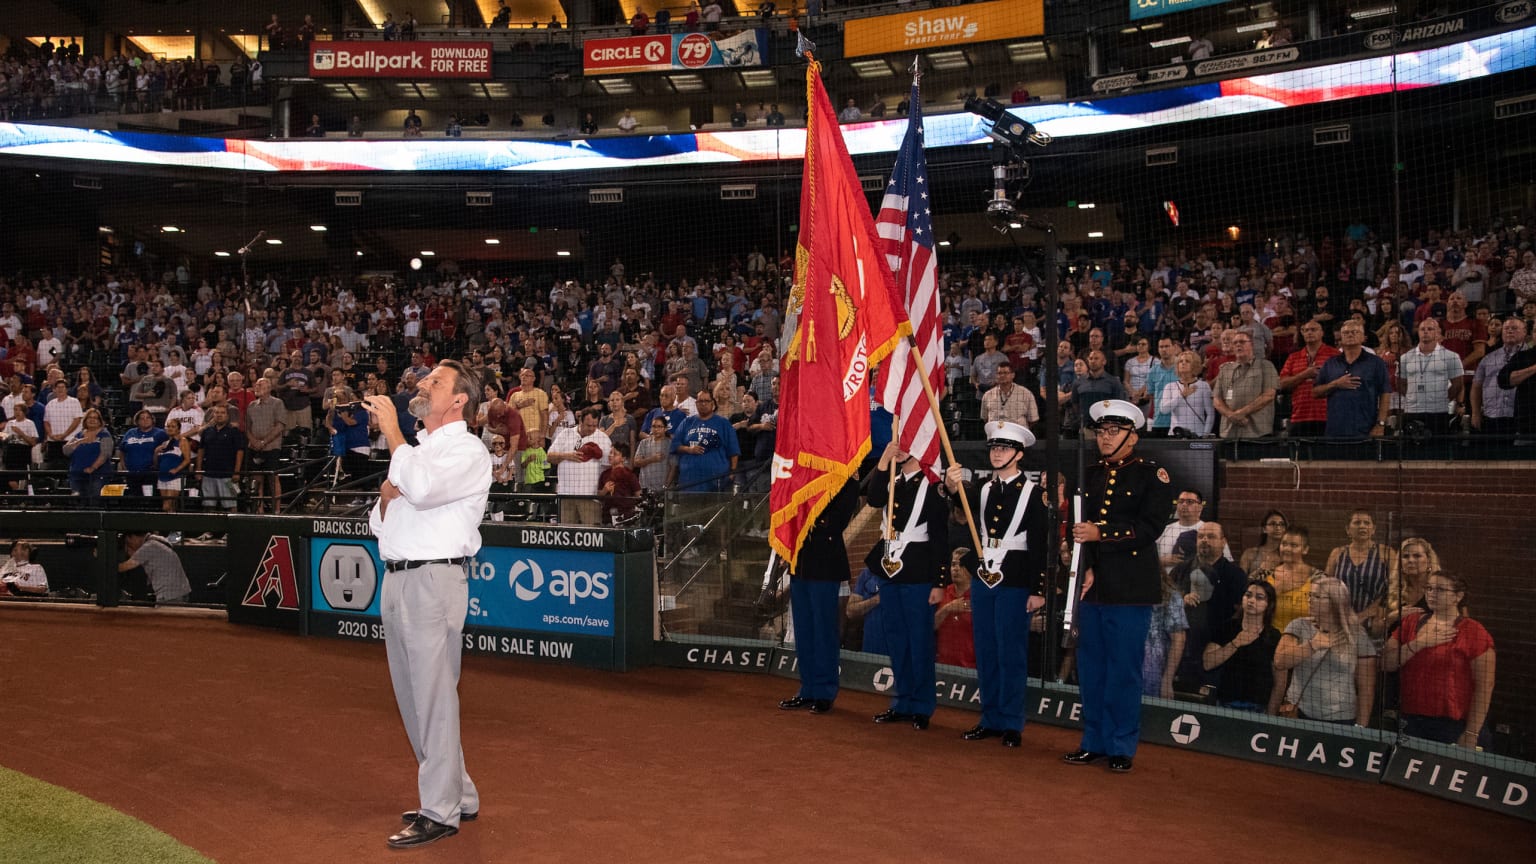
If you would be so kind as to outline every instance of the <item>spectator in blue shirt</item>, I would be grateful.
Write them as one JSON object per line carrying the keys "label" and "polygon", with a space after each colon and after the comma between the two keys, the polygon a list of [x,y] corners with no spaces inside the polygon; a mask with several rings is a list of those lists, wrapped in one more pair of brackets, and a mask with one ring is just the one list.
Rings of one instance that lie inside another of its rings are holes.
{"label": "spectator in blue shirt", "polygon": [[1325,361],[1313,384],[1312,396],[1327,400],[1326,438],[1359,439],[1382,436],[1385,431],[1392,390],[1391,381],[1385,361],[1364,349],[1364,325],[1353,319],[1341,325],[1338,335],[1340,353]]}
{"label": "spectator in blue shirt", "polygon": [[[153,497],[157,475],[156,450],[167,438],[166,431],[155,426],[153,414],[141,409],[135,416],[136,425],[122,436],[120,444],[122,456],[122,469],[126,475],[127,495]],[[147,487],[150,491],[145,493]]]}
{"label": "spectator in blue shirt", "polygon": [[696,397],[697,415],[684,419],[672,436],[672,453],[677,456],[674,485],[682,492],[728,492],[730,476],[736,467],[740,452],[736,432],[727,419],[715,413],[715,399],[710,390],[701,390]]}
{"label": "spectator in blue shirt", "polygon": [[866,567],[860,571],[854,582],[846,607],[846,615],[851,620],[862,620],[863,632],[860,650],[873,654],[888,655],[881,618],[882,612],[879,595],[882,580]]}

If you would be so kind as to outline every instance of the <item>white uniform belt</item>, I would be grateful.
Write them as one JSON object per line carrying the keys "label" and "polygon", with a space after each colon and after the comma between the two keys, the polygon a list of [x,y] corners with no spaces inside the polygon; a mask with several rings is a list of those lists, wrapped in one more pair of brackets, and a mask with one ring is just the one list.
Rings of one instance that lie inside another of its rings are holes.
{"label": "white uniform belt", "polygon": [[916,542],[924,542],[930,539],[927,525],[923,524],[914,528],[910,528],[897,534],[892,540],[898,543],[904,544]]}
{"label": "white uniform belt", "polygon": [[1008,551],[1023,551],[1027,549],[1027,535],[1016,535],[1005,539],[991,538],[983,539],[983,547],[989,549],[998,549]]}

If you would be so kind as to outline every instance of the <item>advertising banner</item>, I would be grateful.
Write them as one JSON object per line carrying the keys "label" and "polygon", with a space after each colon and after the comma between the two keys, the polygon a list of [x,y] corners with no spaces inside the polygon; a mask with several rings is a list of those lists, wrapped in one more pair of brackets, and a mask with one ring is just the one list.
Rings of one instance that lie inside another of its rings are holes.
{"label": "advertising banner", "polygon": [[1044,34],[1043,0],[1001,0],[992,2],[943,7],[908,13],[847,20],[844,25],[844,57],[850,57],[951,47],[968,43],[1037,36]]}
{"label": "advertising banner", "polygon": [[1531,771],[1530,763],[1518,763],[1509,759],[1501,759],[1501,766],[1485,764],[1486,756],[1448,746],[1437,747],[1432,744],[1415,745],[1407,743],[1397,746],[1388,765],[1383,782],[1531,821],[1536,821],[1536,774]]}
{"label": "advertising banner", "polygon": [[[469,604],[465,626],[610,637],[615,634],[614,561],[613,554],[501,547],[486,545],[469,565]],[[385,578],[406,578],[387,574],[373,538],[314,537],[308,540],[313,611],[362,618],[378,618],[381,589]]]}
{"label": "advertising banner", "polygon": [[294,630],[301,629],[304,596],[301,592],[309,589],[310,580],[306,578],[308,541],[301,533],[283,530],[298,526],[254,517],[230,517],[227,553],[231,568],[226,584],[228,593],[226,603],[231,622]]}
{"label": "advertising banner", "polygon": [[[1381,731],[1223,711],[1201,704],[1148,699],[1142,705],[1141,739],[1149,743],[1237,758],[1369,782],[1385,781],[1394,750]],[[662,665],[773,674],[791,678],[799,675],[793,646],[748,645],[702,641],[658,644],[652,657]],[[1489,796],[1508,797],[1505,813],[1531,807],[1526,791],[1536,785],[1536,779],[1477,766],[1457,765],[1439,774],[1425,760],[1415,770],[1399,769],[1406,781],[1398,785],[1417,785],[1451,798],[1467,789],[1466,797],[1477,798],[1478,783]],[[1081,729],[1082,706],[1076,687],[1031,678],[1026,699],[1026,722]],[[894,687],[894,673],[882,656],[843,651],[839,665],[840,687],[850,690],[882,694]],[[975,670],[939,665],[935,693],[940,706],[980,711],[980,695]],[[1457,768],[1466,770],[1453,785]],[[1470,800],[1473,804],[1488,805],[1485,800]]]}
{"label": "advertising banner", "polygon": [[767,30],[744,30],[729,36],[709,35],[701,33],[681,33],[585,40],[582,47],[584,72],[588,74],[686,70],[708,68],[761,66],[767,49]]}
{"label": "advertising banner", "polygon": [[1511,0],[1504,3],[1475,9],[1459,14],[1407,24],[1397,27],[1386,27],[1370,31],[1363,37],[1363,46],[1372,51],[1387,50],[1399,47],[1412,47],[1453,38],[1464,38],[1466,34],[1520,23],[1536,15],[1536,0]]}
{"label": "advertising banner", "polygon": [[1192,9],[1224,4],[1232,0],[1128,0],[1130,19],[1135,20],[1159,16]]}
{"label": "advertising banner", "polygon": [[488,42],[376,41],[327,41],[312,43],[309,60],[309,76],[315,78],[388,78],[412,80],[439,79],[468,79],[489,80],[492,76],[492,45]]}

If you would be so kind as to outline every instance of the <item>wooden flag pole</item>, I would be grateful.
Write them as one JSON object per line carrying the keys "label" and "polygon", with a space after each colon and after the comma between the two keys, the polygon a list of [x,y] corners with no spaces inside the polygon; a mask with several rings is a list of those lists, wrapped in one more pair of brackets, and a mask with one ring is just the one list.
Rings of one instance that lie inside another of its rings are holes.
{"label": "wooden flag pole", "polygon": [[[883,533],[883,538],[889,540],[894,538],[894,495],[897,466],[893,464],[889,466],[887,503],[885,509],[885,523]],[[893,413],[892,418],[892,440],[899,448],[899,418]]]}
{"label": "wooden flag pole", "polygon": [[[914,338],[909,334],[905,341],[910,355],[917,368],[917,375],[922,384],[929,406],[938,428],[942,447],[950,464],[958,464],[953,451],[937,398],[932,386],[925,363],[915,344]],[[960,496],[962,507],[978,559],[983,558],[982,545],[974,517],[970,508],[968,497],[963,490]]]}

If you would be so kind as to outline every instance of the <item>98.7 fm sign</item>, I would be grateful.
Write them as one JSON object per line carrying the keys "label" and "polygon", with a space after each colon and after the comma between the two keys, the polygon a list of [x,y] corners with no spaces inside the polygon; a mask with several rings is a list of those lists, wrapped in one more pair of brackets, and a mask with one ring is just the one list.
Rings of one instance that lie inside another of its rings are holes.
{"label": "98.7 fm sign", "polygon": [[[607,637],[615,635],[615,555],[608,553],[484,546],[468,566],[469,598],[465,627],[488,628]],[[413,578],[412,574],[387,574],[372,537],[318,538],[309,540],[312,611],[322,617],[318,630],[336,635],[373,639],[381,638],[380,597],[386,579]]]}
{"label": "98.7 fm sign", "polygon": [[746,30],[733,35],[716,38],[703,33],[669,34],[586,40],[583,44],[584,73],[613,73],[685,70],[711,68],[761,66],[766,52],[767,30]]}

